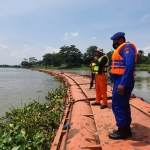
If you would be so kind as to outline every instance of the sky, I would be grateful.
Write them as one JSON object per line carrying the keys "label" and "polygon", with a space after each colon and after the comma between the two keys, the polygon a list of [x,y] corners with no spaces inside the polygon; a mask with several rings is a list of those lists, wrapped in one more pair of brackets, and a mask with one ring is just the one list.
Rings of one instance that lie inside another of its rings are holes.
{"label": "sky", "polygon": [[150,50],[150,0],[81,0],[6,0],[0,0],[0,65],[4,64],[11,65],[20,65],[24,58],[29,59],[30,57],[34,57],[38,60],[42,60],[44,58],[42,56],[48,53],[59,52],[61,46],[67,46],[74,45],[84,54],[89,46],[95,46],[99,47],[103,49],[105,53],[109,52],[112,48],[112,42],[110,39],[111,36],[117,32],[125,32],[125,36],[127,41],[133,42],[136,46],[138,50],[143,50],[146,57]]}

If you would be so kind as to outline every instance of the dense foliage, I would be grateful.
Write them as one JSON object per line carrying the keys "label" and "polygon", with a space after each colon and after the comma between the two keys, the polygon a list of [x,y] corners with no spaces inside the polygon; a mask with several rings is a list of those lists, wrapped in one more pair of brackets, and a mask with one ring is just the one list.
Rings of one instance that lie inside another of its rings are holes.
{"label": "dense foliage", "polygon": [[[60,51],[57,53],[48,53],[43,56],[43,60],[39,61],[34,58],[36,57],[29,58],[29,62],[27,59],[24,59],[21,63],[22,66],[27,68],[36,66],[38,66],[57,67],[62,65],[63,64],[68,67],[69,66],[73,66],[86,65],[88,66],[93,59],[93,58],[96,54],[96,52],[97,46],[89,46],[86,50],[86,52],[82,54],[80,50],[74,45],[69,45],[71,46],[64,46],[60,47]],[[144,52],[143,50],[138,50],[138,64],[150,64],[150,52],[147,57],[146,55],[145,57]],[[110,50],[107,54],[109,58],[110,60],[112,55],[113,51],[114,50]]]}
{"label": "dense foliage", "polygon": [[81,64],[82,62],[82,54],[79,50],[79,49],[76,48],[75,45],[70,45],[72,46],[64,46],[60,48],[60,52],[59,53],[62,59],[62,63],[67,64],[69,66],[76,64]]}
{"label": "dense foliage", "polygon": [[83,56],[83,63],[85,64],[89,64],[93,59],[96,55],[96,51],[95,51],[97,48],[97,46],[91,46],[88,48],[87,49]]}
{"label": "dense foliage", "polygon": [[50,92],[47,93],[49,94],[45,97],[51,101],[49,103],[41,104],[40,103],[35,101],[28,104],[29,105],[24,105],[24,107],[19,109],[12,108],[11,107],[10,112],[7,112],[5,117],[1,117],[0,122],[0,150],[49,150],[58,128],[64,111],[64,99],[66,92],[66,88],[62,85],[54,91]]}

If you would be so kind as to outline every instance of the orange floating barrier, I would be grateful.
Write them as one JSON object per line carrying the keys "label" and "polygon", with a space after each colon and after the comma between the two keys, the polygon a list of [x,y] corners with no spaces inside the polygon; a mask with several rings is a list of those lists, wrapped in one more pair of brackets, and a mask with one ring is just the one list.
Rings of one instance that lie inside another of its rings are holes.
{"label": "orange floating barrier", "polygon": [[[75,74],[68,73],[57,71],[47,70],[42,69],[38,70],[41,71],[52,74],[59,77],[64,81],[66,86],[68,87],[66,101],[66,109],[61,123],[56,136],[52,145],[51,150],[111,150],[150,150],[150,104],[138,98],[135,95],[130,98],[130,100],[132,119],[131,128],[133,136],[127,139],[123,140],[113,140],[109,139],[108,134],[114,129],[116,129],[116,124],[114,116],[112,112],[111,97],[112,99],[112,88],[108,84],[107,88],[108,104],[108,108],[104,109],[100,109],[99,106],[92,106],[90,102],[95,100],[95,89],[89,89],[90,79],[86,77]],[[62,126],[69,125],[65,130],[64,131]]]}

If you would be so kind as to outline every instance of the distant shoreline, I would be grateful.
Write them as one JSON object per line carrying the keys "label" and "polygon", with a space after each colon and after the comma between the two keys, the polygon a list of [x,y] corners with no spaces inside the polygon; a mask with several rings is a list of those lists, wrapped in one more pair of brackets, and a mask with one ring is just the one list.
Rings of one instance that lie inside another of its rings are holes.
{"label": "distant shoreline", "polygon": [[[72,70],[70,69],[75,70],[90,70],[90,67],[87,65],[85,65],[81,64],[83,65],[68,66],[67,66],[63,64],[64,65],[58,66],[60,67],[46,66],[40,66],[30,67],[32,68],[36,68],[40,69],[38,68],[43,69],[61,69],[59,70],[68,69]],[[136,71],[148,71],[150,64],[137,64],[136,67]],[[11,66],[7,65],[9,66],[0,66],[0,68],[23,68],[20,66]]]}
{"label": "distant shoreline", "polygon": [[[90,70],[90,67],[88,65],[84,65],[72,66],[67,66],[63,65],[58,67],[48,66],[42,66],[36,67],[34,68],[48,69],[57,69],[64,70],[62,69],[76,70]],[[150,64],[137,64],[136,67],[136,71],[148,71]]]}

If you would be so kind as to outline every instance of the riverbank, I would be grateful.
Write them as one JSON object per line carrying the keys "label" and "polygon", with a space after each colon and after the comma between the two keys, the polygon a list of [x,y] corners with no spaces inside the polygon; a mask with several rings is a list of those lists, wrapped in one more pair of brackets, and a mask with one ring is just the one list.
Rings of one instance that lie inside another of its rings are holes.
{"label": "riverbank", "polygon": [[136,67],[136,71],[148,71],[150,64],[137,64]]}
{"label": "riverbank", "polygon": [[[50,92],[46,95],[46,99],[50,101],[49,102],[44,104],[40,104],[38,101],[31,102],[27,105],[25,104],[20,108],[11,108],[9,113],[7,111],[5,116],[0,118],[0,149],[3,150],[7,150],[11,149],[14,150],[18,150],[22,149],[23,150],[27,149],[36,150],[49,150],[54,139],[59,126],[63,116],[65,108],[65,104],[66,88],[63,83],[61,86],[55,90]],[[56,79],[60,80],[60,79],[56,77]]]}
{"label": "riverbank", "polygon": [[[60,67],[46,66],[40,66],[35,68],[44,69],[49,69],[53,70],[54,69],[58,69],[62,70],[65,69],[80,70],[90,70],[90,67],[87,65],[83,65],[82,63],[82,65],[68,66],[67,66],[63,64],[64,65],[58,66]],[[148,71],[150,64],[137,64],[136,66],[136,70],[139,71]]]}

